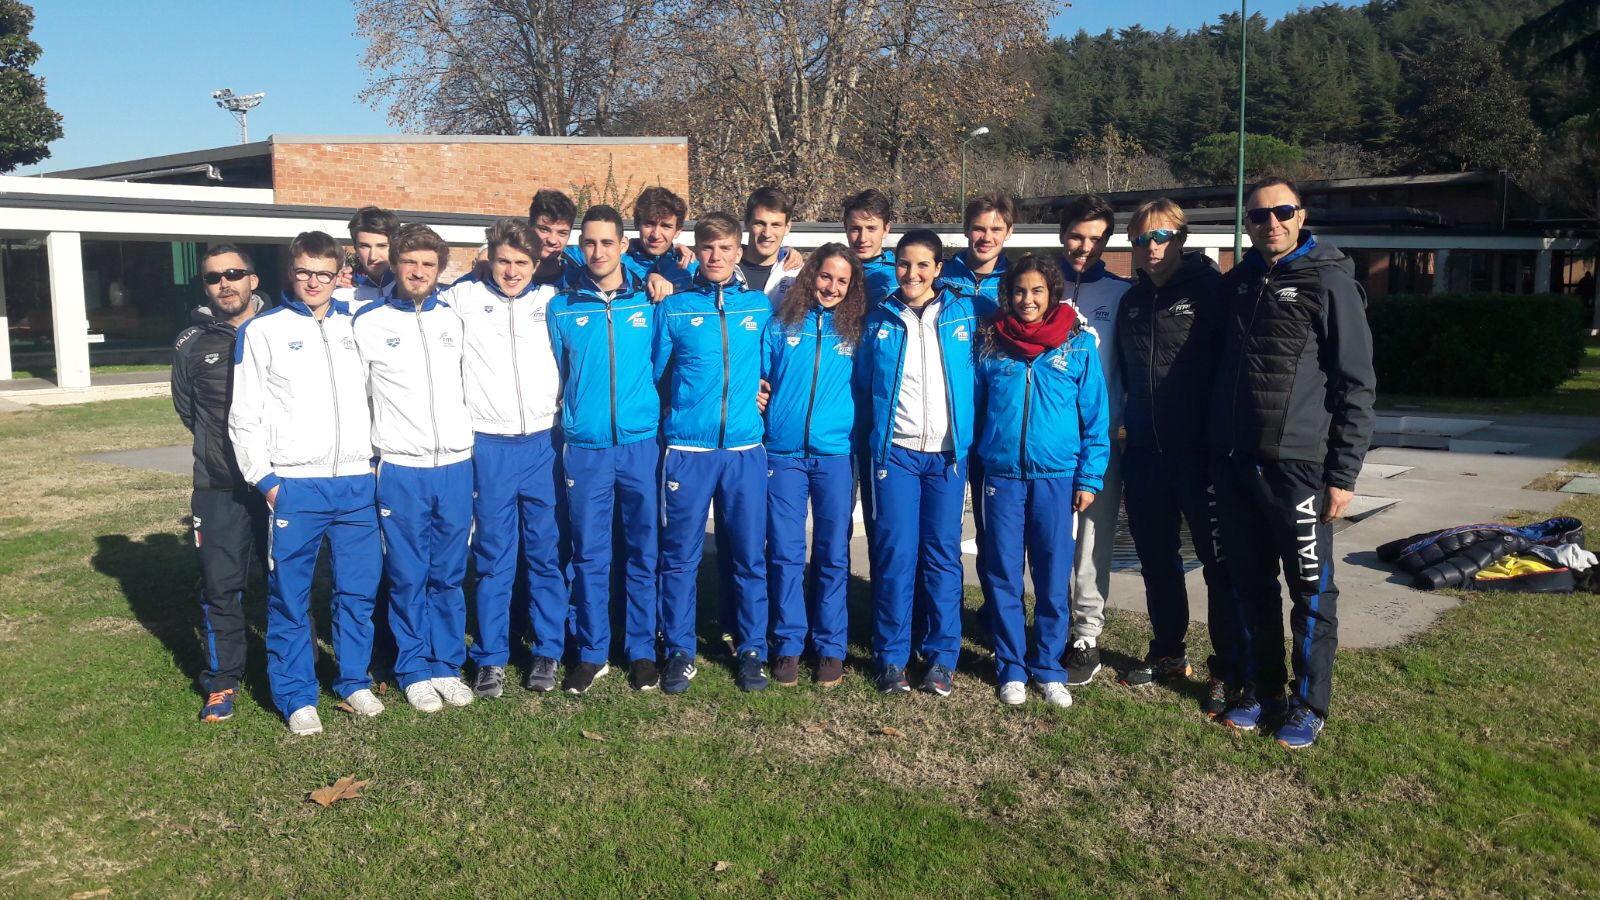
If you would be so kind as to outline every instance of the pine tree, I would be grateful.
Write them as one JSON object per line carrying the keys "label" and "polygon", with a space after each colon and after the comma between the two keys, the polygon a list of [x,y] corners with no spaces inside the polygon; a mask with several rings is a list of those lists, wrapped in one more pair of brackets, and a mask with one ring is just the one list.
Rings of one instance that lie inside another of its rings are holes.
{"label": "pine tree", "polygon": [[0,173],[40,161],[49,155],[48,144],[62,136],[61,117],[46,104],[43,81],[30,71],[42,51],[30,37],[33,20],[33,8],[16,0],[0,0]]}

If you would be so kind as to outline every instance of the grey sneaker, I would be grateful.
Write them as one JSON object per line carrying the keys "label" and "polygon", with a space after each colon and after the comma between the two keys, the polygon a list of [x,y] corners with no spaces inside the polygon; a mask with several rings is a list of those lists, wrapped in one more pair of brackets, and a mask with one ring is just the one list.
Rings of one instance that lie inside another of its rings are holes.
{"label": "grey sneaker", "polygon": [[477,697],[486,699],[499,698],[503,695],[504,668],[500,666],[484,666],[479,668],[476,674],[473,690]]}
{"label": "grey sneaker", "polygon": [[557,681],[556,676],[557,662],[554,658],[539,656],[533,659],[531,667],[525,674],[523,684],[526,689],[537,692],[548,692],[555,689]]}

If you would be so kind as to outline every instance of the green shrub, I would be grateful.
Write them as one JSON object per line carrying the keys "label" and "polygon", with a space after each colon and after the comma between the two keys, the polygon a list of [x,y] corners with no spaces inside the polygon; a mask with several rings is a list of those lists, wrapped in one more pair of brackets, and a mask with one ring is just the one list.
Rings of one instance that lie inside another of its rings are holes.
{"label": "green shrub", "polygon": [[1578,370],[1583,356],[1582,306],[1576,298],[1556,295],[1465,294],[1416,296],[1398,295],[1373,299],[1367,312],[1374,339],[1375,365],[1379,390],[1389,394],[1421,394],[1479,397],[1522,397],[1549,392]]}

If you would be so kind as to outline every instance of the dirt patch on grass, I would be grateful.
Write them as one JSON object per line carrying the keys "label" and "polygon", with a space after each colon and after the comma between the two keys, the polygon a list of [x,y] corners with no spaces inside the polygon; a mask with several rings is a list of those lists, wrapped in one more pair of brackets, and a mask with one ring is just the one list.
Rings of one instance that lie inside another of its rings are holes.
{"label": "dirt patch on grass", "polygon": [[163,636],[181,632],[190,627],[186,622],[177,619],[145,622],[130,618],[113,616],[106,616],[75,624],[70,629],[73,633],[134,637]]}
{"label": "dirt patch on grass", "polygon": [[19,639],[21,629],[41,621],[43,617],[38,614],[31,614],[24,616],[8,616],[0,613],[0,643],[12,642]]}
{"label": "dirt patch on grass", "polygon": [[1224,838],[1282,845],[1306,840],[1314,817],[1315,796],[1298,776],[1288,771],[1257,773],[1229,768],[1202,770],[1185,767],[1171,773],[1171,797],[1162,800],[1148,792],[1126,798],[1112,814],[1113,821],[1125,828],[1142,843],[1176,843]]}

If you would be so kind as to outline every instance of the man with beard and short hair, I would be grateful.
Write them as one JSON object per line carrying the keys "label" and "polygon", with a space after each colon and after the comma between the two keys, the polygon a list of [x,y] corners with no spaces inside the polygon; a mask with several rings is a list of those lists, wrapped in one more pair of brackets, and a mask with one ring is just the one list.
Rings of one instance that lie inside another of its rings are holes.
{"label": "man with beard and short hair", "polygon": [[238,329],[264,306],[254,292],[259,283],[250,255],[230,243],[210,246],[200,258],[200,277],[207,302],[194,311],[191,324],[175,340],[171,379],[171,399],[183,425],[193,434],[192,526],[201,575],[199,589],[207,664],[199,683],[207,698],[199,717],[206,722],[222,721],[231,717],[246,658],[246,624],[242,604],[253,556],[265,567],[267,505],[245,481],[234,459],[227,420],[232,393],[232,361]]}
{"label": "man with beard and short hair", "polygon": [[366,366],[373,413],[373,446],[378,455],[377,503],[385,547],[384,569],[390,588],[390,623],[396,644],[395,676],[411,705],[424,713],[471,703],[473,694],[460,678],[466,652],[464,582],[472,523],[472,432],[462,379],[463,327],[459,316],[436,295],[439,275],[449,258],[449,246],[427,226],[412,223],[394,234],[389,248],[392,279],[389,296],[366,305],[354,317],[354,333]]}

